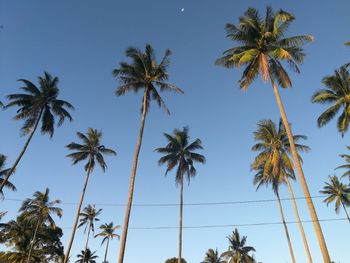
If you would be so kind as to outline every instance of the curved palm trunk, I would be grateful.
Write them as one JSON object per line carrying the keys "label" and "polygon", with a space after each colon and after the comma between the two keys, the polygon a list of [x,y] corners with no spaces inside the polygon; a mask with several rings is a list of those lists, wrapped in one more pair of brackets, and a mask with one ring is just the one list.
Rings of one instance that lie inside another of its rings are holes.
{"label": "curved palm trunk", "polygon": [[84,262],[86,255],[87,248],[88,246],[89,238],[91,227],[91,223],[89,223],[89,228],[86,242],[85,247],[83,258],[83,262]]}
{"label": "curved palm trunk", "polygon": [[280,211],[282,219],[282,220],[284,227],[286,236],[288,243],[289,248],[292,260],[293,263],[297,263],[296,262],[292,246],[288,230],[285,219],[282,206],[278,192],[275,192],[275,193],[277,197]]}
{"label": "curved palm trunk", "polygon": [[349,215],[343,202],[341,202],[347,217],[349,222],[350,222],[350,220]]}
{"label": "curved palm trunk", "polygon": [[147,104],[146,106],[148,88],[145,88],[145,91],[143,97],[143,108],[142,112],[141,125],[139,133],[138,141],[135,154],[134,159],[130,181],[128,196],[128,200],[126,210],[121,240],[119,255],[118,259],[118,263],[123,263],[124,259],[125,249],[128,230],[129,221],[131,209],[135,180],[138,161],[138,158],[141,147],[144,128],[147,110]]}
{"label": "curved palm trunk", "polygon": [[311,263],[313,262],[312,259],[308,244],[307,240],[302,223],[301,222],[298,210],[297,205],[293,191],[291,187],[290,182],[288,176],[285,177],[288,189],[289,192],[292,200],[294,209],[296,216],[299,228],[302,235],[303,242],[306,253],[308,258],[308,262]]}
{"label": "curved palm trunk", "polygon": [[287,134],[289,141],[292,155],[295,165],[297,169],[299,178],[302,188],[307,204],[311,218],[313,222],[314,228],[322,254],[324,263],[329,263],[331,262],[326,243],[323,234],[318,218],[316,211],[313,204],[305,177],[303,171],[300,160],[297,153],[294,140],[291,129],[282,102],[279,92],[278,88],[273,79],[274,78],[270,78],[272,84],[276,99],[280,112],[283,123],[286,129]]}
{"label": "curved palm trunk", "polygon": [[11,168],[6,175],[0,187],[0,192],[2,192],[5,185],[8,181],[8,180],[15,170],[17,166],[25,152],[36,130],[40,121],[42,115],[43,109],[41,109],[40,113],[37,119],[33,129],[28,138],[22,150],[19,155],[15,161],[15,162]]}
{"label": "curved palm trunk", "polygon": [[40,224],[40,220],[38,219],[35,230],[31,243],[30,248],[28,254],[27,261],[25,262],[29,263],[30,261],[31,253],[34,246],[35,241],[38,229]]}
{"label": "curved palm trunk", "polygon": [[110,240],[108,237],[107,242],[106,249],[104,259],[104,263],[108,262],[107,261],[107,256],[109,244],[109,240]]}
{"label": "curved palm trunk", "polygon": [[70,252],[73,242],[77,226],[79,217],[80,215],[81,208],[84,198],[91,170],[91,167],[89,166],[86,177],[82,192],[82,193],[79,204],[77,210],[74,224],[70,240],[67,250],[64,260],[64,263],[67,263],[68,261]]}
{"label": "curved palm trunk", "polygon": [[179,225],[179,242],[178,259],[178,263],[181,263],[182,253],[182,227],[183,209],[183,176],[180,183],[180,208]]}

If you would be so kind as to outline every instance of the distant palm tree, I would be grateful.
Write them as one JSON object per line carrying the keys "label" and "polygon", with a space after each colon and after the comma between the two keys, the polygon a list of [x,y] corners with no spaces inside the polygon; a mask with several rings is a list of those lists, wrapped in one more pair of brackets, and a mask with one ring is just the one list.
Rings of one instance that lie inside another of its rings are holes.
{"label": "distant palm tree", "polygon": [[79,253],[77,256],[79,259],[74,263],[95,263],[98,261],[94,260],[98,258],[98,257],[99,256],[95,255],[96,251],[92,252],[90,251],[92,250],[88,249],[86,250],[86,254],[84,250],[82,250],[80,255]]}
{"label": "distant palm tree", "polygon": [[282,221],[284,228],[292,261],[294,263],[296,263],[295,257],[293,249],[291,242],[289,233],[284,214],[279,194],[279,186],[283,183],[284,183],[286,177],[290,177],[293,178],[294,174],[290,173],[289,170],[283,167],[279,170],[278,174],[274,174],[271,167],[267,173],[266,172],[265,170],[267,165],[263,164],[261,166],[255,169],[257,172],[254,177],[254,182],[253,180],[254,185],[257,185],[257,190],[263,185],[267,186],[271,185],[272,188],[277,198],[280,212],[282,219]]}
{"label": "distant palm tree", "polygon": [[171,55],[171,51],[167,49],[163,58],[159,64],[156,59],[154,50],[150,44],[146,44],[145,52],[142,52],[139,48],[129,47],[126,51],[126,56],[131,59],[131,63],[123,62],[120,63],[120,67],[113,70],[113,75],[120,80],[121,84],[116,91],[116,96],[121,96],[130,91],[137,92],[141,90],[143,91],[141,125],[131,174],[127,205],[122,234],[118,263],[123,263],[127,236],[127,235],[133,195],[135,179],[139,154],[141,146],[146,116],[149,109],[151,100],[155,100],[159,107],[163,108],[168,113],[170,113],[165,103],[157,90],[157,86],[160,91],[173,91],[183,93],[183,91],[174,85],[166,82],[169,77],[167,70],[169,66],[170,62],[169,56]]}
{"label": "distant palm tree", "polygon": [[85,251],[87,250],[89,239],[91,229],[94,235],[94,224],[95,220],[96,222],[100,220],[100,219],[96,217],[99,216],[102,210],[103,209],[96,210],[95,205],[89,205],[82,210],[84,211],[80,213],[80,223],[78,226],[78,228],[85,225],[84,234],[86,233],[87,227],[88,229],[88,233],[85,247]]}
{"label": "distant palm tree", "polygon": [[59,89],[57,86],[59,80],[58,77],[53,77],[48,73],[44,71],[44,77],[39,77],[39,87],[27,80],[23,79],[18,80],[24,84],[24,86],[20,88],[26,93],[19,94],[13,94],[6,96],[10,101],[5,107],[4,109],[15,106],[19,107],[15,116],[14,119],[19,120],[26,120],[21,130],[23,136],[29,134],[29,136],[22,150],[9,171],[6,176],[0,187],[0,191],[2,191],[4,186],[16,168],[27,148],[41,120],[41,133],[44,134],[48,133],[52,137],[54,133],[55,116],[59,118],[57,125],[61,126],[67,117],[72,122],[72,118],[67,109],[75,109],[72,105],[66,101],[58,99],[57,98],[59,94]]}
{"label": "distant palm tree", "polygon": [[[344,158],[346,162],[346,164],[342,165],[339,166],[334,169],[346,169],[345,173],[340,177],[348,177],[350,181],[350,155],[348,154],[341,154],[340,157]],[[350,150],[350,146],[346,146],[348,150]]]}
{"label": "distant palm tree", "polygon": [[[7,157],[1,154],[0,155],[0,183],[1,185],[4,181],[3,177],[7,176],[6,175],[10,170],[11,169],[6,169],[4,168]],[[16,191],[16,187],[10,182],[8,181],[3,185],[10,190],[15,191]],[[3,191],[1,189],[0,191],[0,197],[3,197],[4,195]]]}
{"label": "distant palm tree", "polygon": [[348,69],[348,65],[344,65],[339,69],[335,70],[334,75],[330,75],[323,78],[322,82],[326,88],[325,89],[321,89],[315,92],[312,97],[312,103],[316,103],[332,105],[328,109],[323,112],[318,118],[317,122],[319,127],[323,126],[336,116],[339,111],[342,112],[338,118],[337,123],[338,130],[343,137],[349,127],[349,123],[350,117],[349,113],[350,109],[350,75]]}
{"label": "distant palm tree", "polygon": [[[253,151],[259,152],[251,166],[253,170],[259,170],[262,165],[263,169],[263,177],[275,176],[277,177],[281,176],[282,182],[286,182],[292,201],[300,231],[302,235],[304,246],[308,259],[309,263],[312,263],[312,259],[307,240],[303,226],[300,219],[299,213],[289,178],[295,180],[294,168],[292,160],[290,157],[290,146],[287,134],[284,125],[280,119],[278,127],[276,125],[272,120],[263,120],[258,123],[257,131],[254,132],[254,138],[257,143],[252,148]],[[294,135],[293,138],[296,143],[295,146],[297,150],[302,152],[309,151],[310,148],[297,142],[303,139],[306,139],[306,136],[300,135]],[[299,159],[302,160],[302,159],[299,155]]]}
{"label": "distant palm tree", "polygon": [[102,231],[96,235],[94,236],[96,237],[101,236],[99,237],[103,237],[103,239],[101,243],[102,246],[106,240],[107,242],[106,249],[105,251],[104,262],[107,262],[107,256],[109,245],[109,241],[115,237],[117,237],[119,240],[120,236],[119,235],[114,233],[114,231],[120,227],[119,225],[115,226],[113,226],[113,222],[112,222],[108,224],[106,223],[100,226],[100,228]]}
{"label": "distant palm tree", "polygon": [[219,254],[217,248],[216,250],[212,249],[209,249],[206,253],[206,255],[204,259],[205,260],[200,263],[226,263],[226,262]]}
{"label": "distant palm tree", "polygon": [[34,233],[31,242],[29,250],[27,259],[27,263],[31,262],[30,261],[31,253],[35,244],[38,231],[39,227],[47,222],[48,222],[51,227],[55,229],[56,225],[55,222],[51,215],[52,214],[56,215],[61,218],[63,212],[61,208],[54,206],[62,202],[59,200],[49,201],[49,190],[47,187],[44,192],[36,191],[33,196],[33,198],[28,198],[23,202],[21,207],[19,210],[20,212],[24,212],[26,220],[29,220],[34,222],[36,221]]}
{"label": "distant palm tree", "polygon": [[180,185],[180,210],[179,233],[179,240],[178,263],[179,263],[182,255],[182,222],[183,200],[183,186],[184,176],[187,175],[188,184],[190,183],[190,179],[196,175],[196,170],[194,166],[194,162],[198,162],[204,164],[206,160],[204,156],[193,151],[200,149],[203,149],[200,139],[196,139],[193,143],[189,143],[188,127],[184,127],[183,130],[174,129],[172,136],[164,132],[164,135],[169,143],[164,148],[158,148],[154,150],[165,155],[159,159],[159,165],[167,163],[167,169],[165,175],[174,168],[177,167],[176,175],[175,179],[177,184]]}
{"label": "distant palm tree", "polygon": [[244,15],[240,17],[238,25],[226,24],[227,37],[239,44],[229,49],[224,52],[222,57],[217,60],[216,64],[221,65],[227,68],[246,66],[243,72],[240,82],[240,86],[243,90],[247,90],[250,85],[260,73],[264,82],[270,80],[280,112],[290,143],[291,151],[307,203],[324,260],[326,263],[330,262],[329,254],[319,221],[310,194],[300,161],[296,150],[291,128],[279,93],[278,84],[283,88],[287,88],[292,86],[292,82],[281,62],[286,62],[294,71],[299,72],[298,65],[302,63],[305,56],[302,48],[305,43],[313,40],[312,35],[306,35],[286,37],[287,29],[295,19],[293,15],[283,10],[274,13],[271,7],[266,7],[266,18],[261,18],[257,9],[253,8],[248,8]]}
{"label": "distant palm tree", "polygon": [[350,46],[350,40],[349,42],[348,42],[343,43],[347,46]]}
{"label": "distant palm tree", "polygon": [[103,155],[116,155],[116,152],[114,150],[107,148],[101,144],[102,132],[95,129],[89,128],[87,134],[84,134],[80,132],[77,132],[77,136],[83,141],[83,144],[79,144],[73,142],[65,146],[70,150],[76,151],[66,156],[71,158],[74,165],[82,161],[87,160],[87,162],[85,165],[86,177],[81,196],[77,210],[74,224],[70,240],[65,257],[64,263],[67,263],[74,238],[78,222],[82,204],[83,202],[90,174],[94,170],[96,160],[104,172],[107,167]]}
{"label": "distant palm tree", "polygon": [[255,252],[255,248],[250,246],[246,246],[247,236],[243,236],[242,239],[236,227],[235,229],[231,235],[226,237],[229,241],[229,250],[221,254],[229,259],[228,263],[255,263],[255,261],[252,255],[250,255],[251,252]]}
{"label": "distant palm tree", "polygon": [[327,203],[327,207],[330,203],[335,202],[335,210],[337,214],[340,212],[340,205],[342,206],[344,210],[349,221],[350,223],[350,218],[346,208],[348,206],[350,206],[350,187],[340,182],[337,176],[329,176],[329,182],[325,182],[326,185],[322,188],[324,189],[320,191],[320,193],[328,196],[323,201]]}

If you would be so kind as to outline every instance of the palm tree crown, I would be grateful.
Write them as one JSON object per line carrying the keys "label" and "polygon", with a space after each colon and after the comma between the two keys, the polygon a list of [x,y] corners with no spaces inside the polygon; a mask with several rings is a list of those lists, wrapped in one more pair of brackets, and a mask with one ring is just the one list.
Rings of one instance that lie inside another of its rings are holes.
{"label": "palm tree crown", "polygon": [[327,76],[323,78],[322,82],[326,88],[325,89],[321,89],[315,92],[312,97],[312,103],[316,103],[332,105],[328,109],[323,112],[318,118],[317,122],[319,127],[323,126],[336,116],[338,112],[342,112],[338,118],[337,123],[338,132],[339,131],[343,137],[343,134],[348,130],[349,126],[350,114],[349,116],[350,108],[350,75],[348,69],[348,65],[344,65],[339,69],[335,70],[334,75]]}
{"label": "palm tree crown", "polygon": [[196,170],[194,166],[194,162],[198,162],[204,164],[206,160],[204,156],[200,154],[192,152],[199,149],[203,149],[200,139],[196,139],[193,143],[189,143],[188,127],[185,127],[181,130],[175,129],[172,136],[164,132],[164,135],[168,141],[168,144],[162,148],[158,148],[154,150],[165,155],[158,160],[160,165],[167,163],[166,175],[170,171],[177,165],[176,178],[176,182],[179,183],[183,180],[183,177],[186,173],[187,177],[189,183],[190,179],[196,175]]}
{"label": "palm tree crown", "polygon": [[86,206],[80,214],[80,223],[78,226],[78,228],[84,225],[85,225],[84,234],[89,226],[94,234],[94,222],[96,222],[100,220],[100,219],[96,217],[101,213],[102,209],[101,209],[96,210],[95,205],[91,205]]}
{"label": "palm tree crown", "polygon": [[229,258],[229,263],[253,263],[255,262],[254,258],[250,255],[251,252],[255,252],[255,248],[250,246],[246,246],[247,236],[243,236],[242,239],[237,228],[233,231],[232,235],[228,236],[227,238],[229,242],[229,250],[223,253],[223,256],[225,256]]}
{"label": "palm tree crown", "polygon": [[83,141],[83,144],[80,144],[72,142],[66,146],[69,150],[74,150],[76,151],[66,156],[72,159],[73,164],[76,164],[84,160],[89,159],[85,166],[85,170],[88,171],[90,167],[93,171],[95,164],[96,159],[98,163],[104,172],[107,166],[104,160],[103,154],[110,155],[116,155],[116,152],[114,150],[107,148],[103,145],[101,145],[102,132],[95,129],[89,128],[87,134],[84,134],[80,132],[77,132],[77,136]]}
{"label": "palm tree crown", "polygon": [[350,206],[350,187],[340,182],[337,176],[329,176],[329,182],[325,182],[325,186],[322,188],[324,189],[319,192],[322,194],[327,195],[327,196],[324,200],[327,204],[328,205],[333,202],[335,202],[335,209],[336,213],[339,213],[341,204],[345,210],[345,206]]}
{"label": "palm tree crown", "polygon": [[78,259],[79,258],[75,263],[96,263],[96,261],[95,259],[99,258],[97,257],[99,256],[95,255],[96,251],[92,252],[90,251],[92,250],[88,249],[87,248],[86,253],[83,249],[80,254],[77,255]]}
{"label": "palm tree crown", "polygon": [[114,233],[114,231],[121,227],[119,225],[115,226],[113,226],[113,222],[112,222],[108,224],[106,223],[104,224],[99,227],[101,231],[101,232],[95,235],[95,237],[99,237],[97,236],[103,237],[103,239],[101,243],[101,246],[106,241],[109,239],[113,239],[115,237],[119,239],[120,237],[118,234]]}
{"label": "palm tree crown", "polygon": [[145,52],[142,52],[139,48],[129,47],[126,51],[126,56],[131,59],[131,63],[121,62],[119,68],[113,70],[113,75],[119,79],[121,83],[116,92],[117,96],[121,96],[130,91],[137,92],[142,89],[144,89],[146,100],[146,111],[149,109],[150,101],[155,100],[161,108],[162,107],[169,114],[169,110],[159,94],[156,87],[159,87],[160,91],[164,91],[168,90],[183,93],[181,89],[172,84],[166,82],[169,77],[167,70],[170,63],[170,58],[171,52],[168,48],[159,64],[156,59],[154,50],[150,44],[146,44]]}
{"label": "palm tree crown", "polygon": [[205,260],[200,263],[227,263],[223,259],[219,254],[217,249],[209,249],[206,253],[206,255],[204,259]]}
{"label": "palm tree crown", "polygon": [[238,25],[226,24],[227,38],[239,43],[239,45],[226,50],[221,58],[216,61],[216,65],[221,65],[227,68],[245,66],[240,82],[240,86],[245,91],[259,73],[265,82],[269,79],[277,80],[281,87],[286,88],[293,86],[286,71],[280,61],[286,61],[289,66],[295,71],[299,73],[298,64],[302,63],[305,55],[302,49],[302,45],[306,42],[313,41],[312,35],[303,35],[299,36],[285,37],[285,33],[290,25],[295,19],[293,15],[285,11],[281,10],[274,12],[271,7],[267,7],[265,19],[261,18],[258,11],[254,8],[248,8],[242,17],[240,16]]}
{"label": "palm tree crown", "polygon": [[34,194],[32,199],[28,198],[23,202],[21,207],[19,211],[24,212],[26,219],[31,220],[40,220],[40,223],[48,222],[51,227],[55,228],[56,226],[55,222],[51,215],[54,214],[60,217],[62,216],[63,212],[61,208],[54,206],[62,202],[59,200],[49,201],[49,190],[47,187],[44,192],[36,191]]}
{"label": "palm tree crown", "polygon": [[23,135],[28,134],[34,128],[37,121],[41,120],[41,131],[43,134],[48,133],[52,137],[54,133],[54,114],[59,118],[57,125],[61,126],[66,118],[72,121],[72,118],[67,109],[75,109],[72,105],[66,101],[57,99],[59,93],[59,89],[57,86],[59,80],[58,77],[53,77],[48,73],[44,71],[44,77],[39,77],[39,87],[27,80],[23,79],[18,80],[24,84],[24,86],[20,88],[26,93],[20,94],[12,94],[7,96],[10,101],[4,108],[8,108],[16,105],[19,108],[15,117],[16,121],[24,118],[25,122],[22,128]]}
{"label": "palm tree crown", "polygon": [[[3,183],[4,179],[3,179],[10,170],[10,168],[6,169],[4,168],[7,157],[1,154],[0,155],[0,186]],[[4,186],[9,189],[13,191],[16,191],[16,187],[11,182],[7,181]],[[0,197],[3,197],[4,195],[2,190],[0,190]]]}

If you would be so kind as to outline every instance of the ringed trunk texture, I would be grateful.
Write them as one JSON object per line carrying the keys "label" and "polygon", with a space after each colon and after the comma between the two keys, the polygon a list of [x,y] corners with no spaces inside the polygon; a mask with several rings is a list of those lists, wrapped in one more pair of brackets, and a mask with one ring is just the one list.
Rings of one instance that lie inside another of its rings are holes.
{"label": "ringed trunk texture", "polygon": [[181,263],[182,253],[182,228],[183,210],[183,176],[180,183],[180,208],[179,225],[179,236],[178,259],[178,263]]}
{"label": "ringed trunk texture", "polygon": [[350,222],[350,220],[349,215],[343,202],[341,202],[347,217],[349,222]]}
{"label": "ringed trunk texture", "polygon": [[107,242],[106,249],[104,259],[104,263],[107,262],[107,256],[109,244],[109,240],[110,240],[108,237]]}
{"label": "ringed trunk texture", "polygon": [[91,223],[89,223],[89,228],[86,242],[85,247],[83,258],[83,263],[84,261],[86,256],[86,252],[88,247],[89,238],[91,227]]}
{"label": "ringed trunk texture", "polygon": [[288,243],[289,248],[292,260],[293,263],[297,263],[296,262],[292,246],[288,230],[285,219],[282,206],[278,192],[276,192],[276,194],[278,201],[280,211],[282,219],[282,220],[284,227],[286,236]]}
{"label": "ringed trunk texture", "polygon": [[272,77],[271,81],[276,98],[277,103],[279,108],[282,120],[286,130],[290,145],[291,151],[295,166],[296,166],[299,178],[309,211],[314,227],[322,255],[324,263],[329,263],[331,262],[326,243],[323,234],[318,218],[313,202],[311,198],[307,183],[304,175],[300,160],[297,153],[294,140],[291,129],[281,99],[278,88]]}
{"label": "ringed trunk texture", "polygon": [[74,224],[70,240],[67,250],[64,260],[64,263],[67,263],[69,258],[70,251],[73,243],[76,230],[80,214],[81,208],[84,198],[89,178],[91,171],[91,167],[89,166],[86,177],[82,192],[82,193],[79,204],[77,210]]}
{"label": "ringed trunk texture", "polygon": [[25,152],[36,130],[40,121],[42,115],[43,109],[42,109],[37,119],[33,129],[28,138],[22,150],[19,155],[15,161],[15,162],[9,171],[6,175],[0,187],[0,192],[4,190],[3,189],[5,185],[8,181],[9,177],[12,175],[21,159]]}
{"label": "ringed trunk texture", "polygon": [[138,158],[141,147],[144,128],[147,110],[147,105],[146,105],[148,89],[146,87],[143,97],[143,107],[142,114],[140,131],[139,132],[138,141],[135,154],[130,181],[128,196],[128,200],[126,210],[121,240],[119,255],[118,259],[118,263],[123,263],[125,251],[128,228],[131,210],[135,180],[138,161]]}
{"label": "ringed trunk texture", "polygon": [[288,189],[289,192],[292,200],[294,209],[296,216],[299,228],[302,235],[303,242],[306,253],[308,258],[308,262],[311,263],[313,262],[312,259],[307,240],[303,226],[301,222],[299,214],[297,205],[293,191],[289,180],[288,176],[285,177]]}
{"label": "ringed trunk texture", "polygon": [[38,229],[40,224],[40,220],[38,220],[36,226],[34,234],[31,242],[30,249],[28,254],[27,261],[25,262],[30,263],[30,259],[32,250],[34,246],[35,241]]}

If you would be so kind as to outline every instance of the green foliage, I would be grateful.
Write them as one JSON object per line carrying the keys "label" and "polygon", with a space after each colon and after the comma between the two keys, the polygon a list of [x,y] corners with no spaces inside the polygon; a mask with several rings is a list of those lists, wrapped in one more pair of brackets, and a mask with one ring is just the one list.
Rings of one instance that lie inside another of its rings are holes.
{"label": "green foliage", "polygon": [[226,263],[226,262],[221,254],[220,256],[217,249],[208,249],[205,256],[204,261],[200,262],[203,263]]}
{"label": "green foliage", "polygon": [[[90,251],[92,250],[88,249],[87,248],[86,253],[83,249],[80,254],[77,255],[78,259],[75,263],[94,263],[98,262],[95,260],[99,257],[96,255],[95,256],[96,251],[92,252]],[[84,258],[84,253],[85,253],[85,257]],[[84,262],[83,260],[84,259]]]}
{"label": "green foliage", "polygon": [[90,228],[93,232],[94,234],[94,222],[98,222],[100,219],[96,216],[99,216],[102,211],[102,209],[100,209],[96,210],[95,205],[88,204],[90,205],[86,206],[80,214],[80,223],[78,226],[78,228],[85,225],[84,233],[86,232],[87,228]]}
{"label": "green foliage", "polygon": [[238,25],[228,24],[226,26],[227,38],[239,44],[223,52],[223,56],[216,61],[216,64],[227,68],[245,66],[242,77],[239,82],[242,89],[245,91],[260,73],[264,82],[270,79],[276,80],[282,88],[287,88],[292,86],[291,81],[281,62],[286,62],[294,72],[299,73],[298,65],[302,63],[305,55],[302,48],[305,43],[313,40],[312,35],[306,35],[287,37],[285,35],[290,25],[295,19],[293,15],[281,9],[277,12],[273,12],[272,7],[266,7],[266,15],[264,19],[261,18],[257,9],[253,8],[248,8],[244,15],[240,17]]}
{"label": "green foliage", "polygon": [[117,237],[119,240],[120,236],[119,235],[114,233],[115,231],[116,230],[120,228],[120,226],[119,225],[115,226],[113,226],[113,222],[111,222],[108,224],[106,223],[102,225],[99,227],[101,231],[101,232],[95,235],[95,237],[103,237],[103,239],[101,243],[101,246],[106,241],[109,239],[114,239],[112,238]]}
{"label": "green foliage", "polygon": [[312,97],[312,103],[326,104],[331,106],[326,110],[318,117],[317,121],[319,128],[325,125],[331,120],[340,112],[337,122],[337,128],[343,137],[349,126],[350,114],[349,116],[350,108],[350,76],[348,68],[350,64],[347,64],[334,71],[334,75],[330,75],[323,78],[322,82],[326,89],[321,89],[315,92]]}
{"label": "green foliage", "polygon": [[[4,168],[7,157],[1,154],[0,155],[0,185],[2,184],[6,175],[10,170],[8,167],[8,169]],[[14,191],[16,191],[16,187],[11,182],[7,181],[4,186],[8,189]],[[0,197],[4,197],[3,190],[0,190]]]}
{"label": "green foliage", "polygon": [[130,91],[137,92],[143,89],[146,100],[146,106],[146,111],[149,111],[150,101],[155,100],[159,107],[163,108],[168,113],[170,113],[165,103],[159,94],[157,87],[161,91],[173,91],[183,93],[181,89],[172,84],[166,82],[169,77],[167,70],[170,64],[170,59],[171,51],[167,49],[164,56],[160,62],[158,63],[155,56],[155,52],[153,48],[150,44],[146,44],[145,50],[143,53],[139,48],[129,47],[125,52],[127,57],[131,59],[131,63],[123,62],[120,63],[120,67],[113,70],[113,75],[118,78],[121,84],[117,89],[116,94],[117,96],[121,96]]}
{"label": "green foliage", "polygon": [[39,87],[27,80],[23,79],[18,80],[24,84],[21,88],[25,93],[19,94],[11,94],[6,97],[11,101],[5,106],[5,109],[11,107],[15,106],[19,107],[14,118],[17,120],[25,120],[22,130],[23,135],[27,134],[35,128],[37,121],[41,121],[41,131],[43,134],[48,133],[52,137],[54,133],[54,125],[55,121],[54,116],[59,118],[57,125],[61,126],[66,118],[72,121],[72,118],[68,110],[74,108],[71,104],[66,101],[57,99],[59,93],[59,89],[57,86],[59,79],[56,77],[52,77],[49,73],[45,72],[43,77],[38,77],[39,81]]}
{"label": "green foliage", "polygon": [[204,156],[193,151],[200,149],[203,149],[200,139],[196,139],[193,143],[189,143],[188,127],[184,127],[182,131],[177,129],[174,130],[173,135],[163,133],[169,143],[164,147],[155,149],[156,152],[164,154],[164,156],[159,159],[159,165],[165,164],[166,162],[167,166],[166,175],[170,171],[177,166],[176,177],[176,182],[179,183],[183,181],[183,177],[186,173],[188,181],[190,183],[190,179],[196,175],[196,170],[194,166],[194,162],[198,162],[204,164],[206,160]]}
{"label": "green foliage", "polygon": [[[178,263],[178,258],[174,257],[172,258],[170,258],[165,261],[165,263]],[[187,261],[183,258],[181,258],[181,263],[187,263]]]}
{"label": "green foliage", "polygon": [[255,252],[255,248],[250,246],[246,246],[247,236],[243,236],[242,239],[237,228],[232,232],[231,236],[230,234],[227,238],[229,242],[229,247],[228,251],[225,252],[221,255],[228,259],[228,263],[254,263],[256,262],[252,255],[250,255],[251,252]]}

